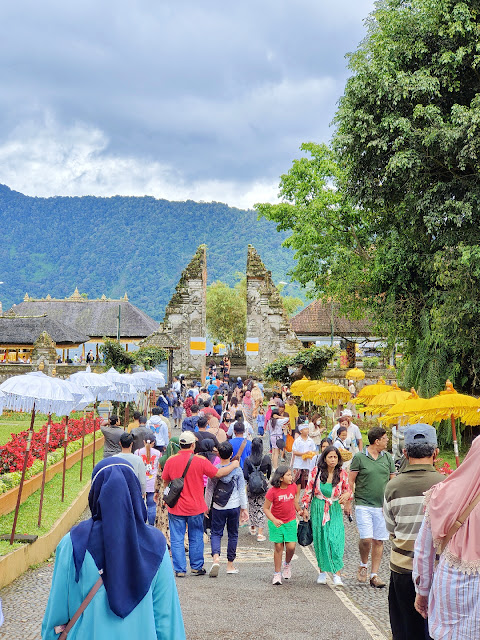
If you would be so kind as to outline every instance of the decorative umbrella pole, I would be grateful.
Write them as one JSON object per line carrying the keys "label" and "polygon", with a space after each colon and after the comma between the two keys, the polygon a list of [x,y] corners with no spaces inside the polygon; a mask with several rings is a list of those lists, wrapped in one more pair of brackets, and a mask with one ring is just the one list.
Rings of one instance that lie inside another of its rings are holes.
{"label": "decorative umbrella pole", "polygon": [[450,417],[451,419],[451,423],[453,442],[454,452],[456,464],[457,469],[460,465],[459,452],[457,439],[456,428],[456,423],[455,418],[453,414],[452,413]]}
{"label": "decorative umbrella pole", "polygon": [[125,404],[124,417],[124,430],[127,428],[129,420],[129,402],[126,402]]}
{"label": "decorative umbrella pole", "polygon": [[83,468],[84,454],[84,450],[85,442],[84,444],[85,437],[85,433],[86,413],[86,409],[84,409],[83,419],[82,434],[82,441],[81,454],[80,475],[80,481],[82,480],[83,476]]}
{"label": "decorative umbrella pole", "polygon": [[93,421],[93,469],[95,466],[95,457],[96,449],[95,451],[96,443],[96,431],[95,433],[96,425],[96,418],[97,406],[97,402],[96,400],[94,404]]}
{"label": "decorative umbrella pole", "polygon": [[41,525],[41,520],[43,505],[45,484],[46,480],[47,461],[49,442],[50,438],[51,424],[51,414],[48,414],[46,439],[45,444],[44,464],[43,469],[41,491],[39,508],[38,523],[38,527],[42,526]]}
{"label": "decorative umbrella pole", "polygon": [[13,545],[17,522],[23,488],[27,466],[28,459],[32,440],[35,417],[35,403],[32,409],[30,426],[28,434],[21,479],[18,491],[17,500],[14,518],[10,540],[10,544]]}
{"label": "decorative umbrella pole", "polygon": [[68,422],[69,416],[68,418],[68,414],[65,418],[64,442],[64,454],[63,463],[62,484],[62,488],[61,501],[64,502],[65,489],[66,469],[67,446],[68,440]]}

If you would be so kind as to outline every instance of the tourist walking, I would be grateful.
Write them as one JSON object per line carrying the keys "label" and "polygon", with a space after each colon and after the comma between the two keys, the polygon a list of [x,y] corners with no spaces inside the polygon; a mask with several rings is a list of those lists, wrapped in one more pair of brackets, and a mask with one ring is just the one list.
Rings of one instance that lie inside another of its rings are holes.
{"label": "tourist walking", "polygon": [[289,421],[288,416],[283,416],[282,407],[272,409],[270,419],[267,423],[267,429],[269,432],[270,440],[270,444],[272,452],[272,466],[274,470],[278,467],[279,453],[280,450],[278,440],[282,440],[285,441],[284,435],[284,430]]}
{"label": "tourist walking", "polygon": [[139,426],[134,428],[130,432],[133,438],[132,453],[135,453],[136,451],[144,446],[144,442],[147,436],[151,435],[151,430],[146,427],[147,419],[143,416],[139,416]]}
{"label": "tourist walking", "polygon": [[253,420],[253,416],[254,404],[251,396],[251,392],[247,390],[242,400],[242,407],[244,418],[247,423],[252,424]]}
{"label": "tourist walking", "polygon": [[109,424],[101,426],[101,431],[104,437],[104,453],[103,455],[104,459],[115,455],[121,452],[120,438],[124,431],[120,426],[120,421],[117,415],[114,414],[109,417]]}
{"label": "tourist walking", "polygon": [[185,634],[182,616],[170,558],[166,548],[165,539],[161,532],[145,524],[146,512],[140,490],[140,485],[132,467],[127,461],[117,458],[101,460],[93,470],[89,501],[91,518],[78,524],[62,539],[57,548],[51,589],[42,625],[42,640],[58,640],[60,630],[75,614],[94,585],[98,583],[100,587],[74,625],[68,636],[70,640],[80,640],[84,638],[114,638],[118,640],[129,640],[140,637],[145,640],[185,640]]}
{"label": "tourist walking", "polygon": [[264,534],[265,522],[265,515],[263,508],[268,487],[267,480],[270,479],[272,468],[270,456],[263,454],[263,440],[257,437],[252,440],[251,447],[251,453],[245,460],[243,471],[247,487],[248,509],[250,524],[250,533],[257,536],[257,541],[261,542],[267,540]]}
{"label": "tourist walking", "polygon": [[416,591],[415,609],[428,621],[430,635],[435,640],[463,640],[480,638],[480,548],[479,543],[480,521],[480,436],[473,440],[471,448],[461,465],[442,482],[428,491],[425,497],[426,514],[415,544],[413,571],[412,575]]}
{"label": "tourist walking", "polygon": [[123,432],[120,439],[121,452],[115,456],[127,460],[132,465],[140,483],[142,495],[144,496],[146,492],[146,469],[143,460],[138,456],[132,453],[133,437],[130,433]]}
{"label": "tourist walking", "polygon": [[351,504],[352,494],[348,481],[348,475],[342,468],[342,459],[337,449],[333,446],[329,446],[324,450],[319,459],[317,466],[311,470],[307,486],[303,496],[304,520],[311,519],[314,547],[319,573],[317,579],[317,584],[326,584],[327,577],[326,573],[330,571],[333,575],[333,585],[343,587],[340,572],[344,565],[343,560],[345,544],[345,536],[342,506],[347,515],[351,513]]}
{"label": "tourist walking", "polygon": [[322,435],[326,430],[326,428],[322,426],[322,416],[318,413],[314,413],[311,417],[309,424],[309,435],[314,441],[318,449],[321,443]]}
{"label": "tourist walking", "polygon": [[[211,508],[210,516],[211,526],[211,548],[213,563],[209,572],[209,577],[217,577],[220,569],[221,540],[226,526],[228,535],[227,550],[227,574],[237,574],[238,570],[234,565],[238,540],[239,521],[244,522],[248,521],[247,501],[246,497],[244,476],[240,468],[236,468],[222,478],[208,479],[205,496],[207,507]],[[218,451],[220,462],[216,465],[220,468],[230,465],[233,449],[229,441],[219,444]]]}
{"label": "tourist walking", "polygon": [[294,482],[299,485],[301,489],[305,489],[309,478],[309,474],[315,463],[312,459],[316,456],[317,448],[314,441],[309,435],[309,421],[299,424],[300,436],[295,439],[292,446],[292,456],[293,478]]}
{"label": "tourist walking", "polygon": [[233,426],[233,433],[234,437],[230,440],[233,448],[233,455],[235,456],[239,453],[240,461],[240,466],[243,470],[245,460],[251,453],[251,441],[245,436],[245,426],[242,420],[237,420]]}
{"label": "tourist walking", "polygon": [[156,447],[160,452],[164,451],[168,443],[171,434],[169,426],[163,417],[164,413],[162,407],[154,407],[152,410],[152,414],[148,421],[146,426],[152,430],[155,436]]}
{"label": "tourist walking", "polygon": [[[272,486],[267,492],[264,505],[264,512],[268,520],[269,538],[274,544],[274,573],[272,585],[282,585],[282,579],[291,579],[291,563],[295,550],[297,538],[297,525],[296,514],[303,515],[303,510],[300,506],[299,501],[300,487],[294,484],[291,469],[285,465],[282,465],[275,470],[271,482]],[[285,560],[282,565],[283,552],[285,548]]]}
{"label": "tourist walking", "polygon": [[384,513],[387,530],[390,534],[392,545],[390,559],[390,580],[388,597],[390,622],[394,640],[424,640],[429,637],[424,620],[414,607],[415,589],[412,578],[414,545],[424,518],[424,493],[434,485],[445,480],[443,476],[435,470],[434,459],[438,454],[436,430],[432,426],[424,424],[417,424],[406,427],[404,444],[406,463],[401,472],[387,483],[384,500]]}
{"label": "tourist walking", "polygon": [[165,453],[160,457],[154,487],[154,500],[156,504],[155,527],[161,531],[165,536],[169,549],[170,547],[170,536],[168,524],[168,511],[163,499],[165,485],[162,478],[162,472],[165,466],[166,460],[180,451],[179,437],[172,437],[167,446]]}
{"label": "tourist walking", "polygon": [[203,566],[204,546],[204,514],[207,509],[204,497],[204,475],[210,478],[227,476],[234,468],[239,466],[238,460],[233,461],[230,465],[218,469],[206,459],[193,454],[196,442],[195,434],[188,430],[181,433],[179,438],[180,450],[178,454],[170,457],[166,461],[162,476],[163,481],[168,485],[172,480],[182,477],[185,471],[183,489],[177,502],[173,507],[167,506],[169,522],[173,566],[177,577],[186,577],[186,559],[184,541],[185,533],[188,525],[189,555],[192,576],[204,576],[206,572]]}
{"label": "tourist walking", "polygon": [[141,458],[145,466],[146,476],[146,498],[147,508],[148,524],[154,525],[156,513],[156,505],[154,500],[155,482],[156,476],[158,471],[159,461],[161,453],[155,446],[155,437],[153,433],[147,436],[144,442],[144,446],[133,454]]}
{"label": "tourist walking", "polygon": [[378,427],[373,427],[367,434],[369,445],[363,451],[356,453],[352,460],[349,475],[349,485],[354,490],[355,502],[355,516],[360,539],[359,543],[360,563],[357,574],[358,581],[364,584],[367,580],[368,572],[368,561],[371,552],[371,564],[370,583],[372,587],[382,588],[386,586],[385,582],[379,578],[378,571],[382,557],[384,541],[389,539],[383,514],[383,507],[384,493],[387,482],[394,477],[395,469],[392,457],[386,450],[388,439],[385,429]]}

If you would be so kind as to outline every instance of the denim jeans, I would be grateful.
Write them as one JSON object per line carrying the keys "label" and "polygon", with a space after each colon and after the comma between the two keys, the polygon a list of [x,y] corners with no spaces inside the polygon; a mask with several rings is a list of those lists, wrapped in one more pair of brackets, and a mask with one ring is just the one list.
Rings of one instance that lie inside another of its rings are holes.
{"label": "denim jeans", "polygon": [[146,492],[147,514],[147,520],[148,524],[153,525],[155,524],[156,510],[156,504],[153,497],[155,492]]}
{"label": "denim jeans", "polygon": [[186,572],[186,556],[184,542],[184,538],[187,526],[188,524],[189,556],[190,565],[191,569],[202,569],[204,562],[204,543],[203,538],[204,530],[203,526],[204,514],[185,516],[168,513],[171,545],[171,551],[173,567],[175,572]]}
{"label": "denim jeans", "polygon": [[227,525],[228,542],[227,543],[227,560],[231,562],[235,561],[238,539],[239,521],[240,507],[229,509],[218,509],[212,508],[211,513],[211,543],[212,555],[216,554],[220,555],[221,545],[221,539],[223,535],[225,524]]}

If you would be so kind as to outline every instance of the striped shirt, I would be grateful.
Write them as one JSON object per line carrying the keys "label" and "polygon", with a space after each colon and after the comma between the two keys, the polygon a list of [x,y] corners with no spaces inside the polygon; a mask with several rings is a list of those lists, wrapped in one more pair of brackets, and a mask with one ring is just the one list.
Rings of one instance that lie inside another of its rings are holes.
{"label": "striped shirt", "polygon": [[428,521],[424,520],[415,544],[415,553],[412,576],[417,594],[429,596],[428,605],[428,613],[429,633],[434,638],[453,640],[472,640],[480,638],[480,573],[467,574],[454,567],[446,558],[445,553],[441,555],[436,570],[435,565],[436,552],[434,547],[431,529]]}
{"label": "striped shirt", "polygon": [[390,569],[397,573],[411,573],[413,566],[414,544],[419,532],[423,519],[424,510],[423,506],[424,498],[424,493],[434,485],[443,480],[444,476],[437,472],[433,466],[428,464],[407,464],[401,473],[388,482],[385,490],[384,503],[384,513],[387,530],[391,536],[392,542],[392,547],[390,559]]}

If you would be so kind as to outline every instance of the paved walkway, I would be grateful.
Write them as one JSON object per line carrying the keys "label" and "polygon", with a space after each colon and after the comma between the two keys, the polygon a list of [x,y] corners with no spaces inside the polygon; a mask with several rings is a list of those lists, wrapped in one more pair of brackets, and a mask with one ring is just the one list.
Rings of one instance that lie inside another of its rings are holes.
{"label": "paved walkway", "polygon": [[[387,588],[378,590],[357,582],[356,575],[358,564],[358,537],[355,524],[345,520],[346,539],[345,564],[342,577],[346,587],[335,589],[331,584],[323,586],[316,584],[317,571],[313,548],[303,549],[298,545],[293,563],[292,580],[278,587],[271,586],[273,571],[273,551],[270,542],[259,543],[249,533],[248,527],[240,528],[237,565],[240,571],[238,575],[226,575],[223,564],[218,579],[188,576],[177,581],[188,640],[232,640],[241,637],[250,639],[275,640],[280,636],[297,640],[326,637],[342,640],[386,640],[391,638],[388,615]],[[0,629],[0,640],[40,640],[40,627],[48,597],[53,570],[53,560],[29,571],[0,591],[6,623]],[[385,581],[389,574],[388,564],[389,546],[387,544],[379,574]],[[205,547],[205,567],[210,567],[209,543]]]}
{"label": "paved walkway", "polygon": [[[184,579],[176,579],[186,626],[188,640],[209,640],[213,635],[220,640],[231,640],[240,637],[276,640],[280,636],[302,640],[320,636],[320,628],[328,628],[328,636],[340,640],[383,640],[390,637],[388,620],[387,589],[376,590],[368,586],[358,584],[355,577],[357,568],[356,533],[354,525],[347,523],[346,565],[344,571],[345,588],[335,589],[330,586],[316,585],[315,559],[312,550],[298,547],[293,564],[292,580],[279,587],[272,587],[271,582],[273,570],[271,543],[259,543],[249,533],[247,527],[241,528],[237,564],[240,571],[238,575],[226,575],[224,564],[217,579],[188,576]],[[40,640],[40,627],[49,592],[53,570],[53,560],[28,572],[0,591],[6,623],[0,630],[0,640]],[[209,567],[208,548],[206,544],[205,567]],[[382,566],[381,577],[388,576],[386,567]],[[228,614],[233,608],[235,615]]]}

